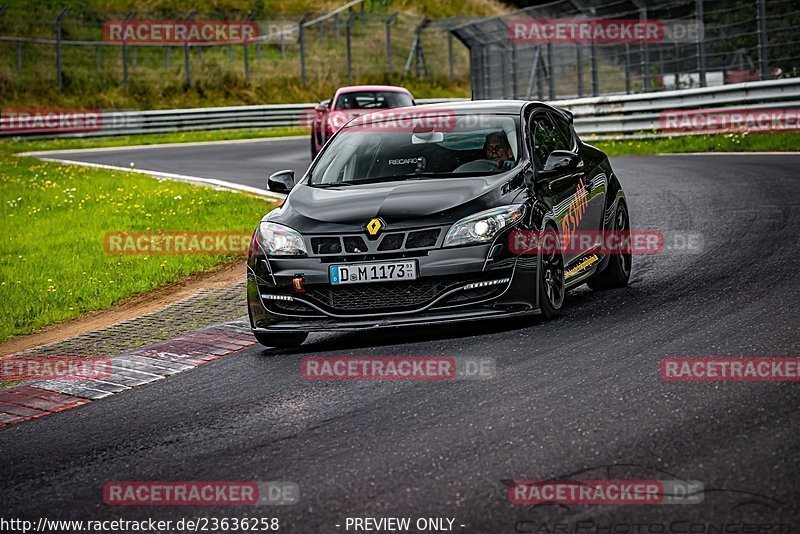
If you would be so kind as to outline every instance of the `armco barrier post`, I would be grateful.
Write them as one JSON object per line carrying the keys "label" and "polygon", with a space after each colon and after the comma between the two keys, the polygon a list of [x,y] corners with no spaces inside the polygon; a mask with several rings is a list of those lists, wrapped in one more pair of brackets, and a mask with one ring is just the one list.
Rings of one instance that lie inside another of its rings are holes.
{"label": "armco barrier post", "polygon": [[518,99],[518,67],[517,46],[516,42],[511,41],[511,46],[511,62],[510,60],[512,87],[512,99]]}
{"label": "armco barrier post", "polygon": [[590,47],[591,58],[590,59],[591,66],[592,94],[594,96],[598,96],[600,91],[599,88],[599,83],[597,63],[597,55],[596,46],[593,38]]}
{"label": "armco barrier post", "polygon": [[[701,35],[698,39],[697,46],[697,64],[699,75],[700,87],[707,87],[706,71],[705,38]],[[696,0],[696,21],[698,28],[702,32],[704,32],[704,0]]]}
{"label": "armco barrier post", "polygon": [[[451,31],[452,27],[452,22],[450,22],[447,27],[448,41],[448,51],[449,73],[449,81],[452,82],[454,78],[454,68],[453,45],[453,36]],[[513,58],[512,61],[512,73],[514,68],[513,63]]]}
{"label": "armco barrier post", "polygon": [[396,12],[386,19],[385,24],[386,45],[387,65],[387,72],[391,73],[393,70],[391,36],[391,26],[394,20],[398,17],[398,13]]}
{"label": "armco barrier post", "polygon": [[[187,87],[191,85],[191,73],[190,50],[188,41],[188,37],[184,44],[184,60],[186,76],[186,85]],[[190,21],[195,15],[197,11],[192,11],[183,19],[186,21]]]}
{"label": "armco barrier post", "polygon": [[[123,35],[122,46],[123,79],[124,88],[127,91],[129,87],[128,56],[128,46],[126,40],[126,35]],[[135,15],[135,10],[127,14],[124,20],[127,21],[131,20]]]}
{"label": "armco barrier post", "polygon": [[[641,73],[643,80],[643,92],[649,92],[650,88],[650,80],[648,58],[648,48],[646,42],[643,40],[640,44]],[[635,5],[639,8],[639,18],[642,25],[646,24],[648,13],[646,5],[640,0],[633,0]]]}
{"label": "armco barrier post", "polygon": [[62,52],[62,37],[61,24],[62,20],[69,12],[69,8],[64,8],[58,16],[55,23],[56,45],[56,56],[57,78],[59,88],[63,88],[63,75]]}
{"label": "armco barrier post", "polygon": [[[244,62],[244,69],[245,81],[249,81],[250,76],[249,53],[249,41],[245,38],[243,40]],[[251,11],[245,19],[246,22],[252,21],[256,14],[256,11]]]}
{"label": "armco barrier post", "polygon": [[357,13],[351,12],[348,18],[345,29],[346,33],[346,52],[347,62],[348,80],[351,85],[353,82],[352,64],[351,47],[351,30],[353,22],[357,16]]}
{"label": "armco barrier post", "polygon": [[[590,45],[590,68],[592,87],[592,96],[599,96],[599,84],[597,64],[597,52],[594,38],[593,36]],[[596,8],[584,5],[584,0],[569,0],[582,14],[592,17],[596,16]]]}
{"label": "armco barrier post", "polygon": [[306,64],[306,46],[305,29],[304,25],[310,16],[310,13],[306,13],[300,20],[298,24],[298,39],[300,47],[301,79],[303,85],[307,85]]}
{"label": "armco barrier post", "polygon": [[675,81],[674,84],[674,89],[680,89],[679,83],[680,69],[679,61],[680,57],[680,52],[678,42],[674,42],[674,62],[673,64]]}
{"label": "armco barrier post", "polygon": [[766,23],[766,7],[765,0],[757,0],[758,43],[758,55],[761,80],[767,80],[771,78],[768,63],[768,45]]}
{"label": "armco barrier post", "polygon": [[556,100],[555,81],[555,66],[553,58],[553,52],[551,43],[547,43],[547,63],[548,85],[548,94],[549,100]]}
{"label": "armco barrier post", "polygon": [[629,43],[625,43],[625,86],[626,94],[631,94],[631,83],[630,60],[630,47]]}
{"label": "armco barrier post", "polygon": [[582,46],[581,44],[576,44],[576,54],[577,76],[577,87],[578,97],[582,97],[584,93],[583,67]]}

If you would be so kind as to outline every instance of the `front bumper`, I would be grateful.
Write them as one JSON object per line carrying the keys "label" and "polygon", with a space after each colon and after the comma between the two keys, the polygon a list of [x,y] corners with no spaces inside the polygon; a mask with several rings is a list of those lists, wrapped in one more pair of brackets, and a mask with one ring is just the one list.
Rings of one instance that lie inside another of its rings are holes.
{"label": "front bumper", "polygon": [[[266,332],[306,332],[335,331],[448,323],[527,314],[537,311],[536,256],[513,256],[496,241],[491,244],[465,247],[429,249],[412,255],[384,255],[367,261],[414,259],[418,265],[418,280],[410,282],[385,282],[332,286],[328,278],[328,268],[332,263],[341,264],[347,261],[319,257],[268,259],[259,251],[248,259],[248,302],[251,325],[254,330]],[[305,292],[295,292],[290,281],[297,276],[303,276]]]}

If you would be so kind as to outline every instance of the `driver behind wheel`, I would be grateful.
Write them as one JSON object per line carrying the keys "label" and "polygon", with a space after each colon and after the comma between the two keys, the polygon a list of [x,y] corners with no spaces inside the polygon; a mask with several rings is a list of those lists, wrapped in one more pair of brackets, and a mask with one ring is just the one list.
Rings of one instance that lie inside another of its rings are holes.
{"label": "driver behind wheel", "polygon": [[484,145],[484,150],[486,158],[496,163],[500,169],[508,170],[514,167],[515,163],[513,156],[513,152],[507,138],[506,134],[502,132],[493,132],[487,136]]}

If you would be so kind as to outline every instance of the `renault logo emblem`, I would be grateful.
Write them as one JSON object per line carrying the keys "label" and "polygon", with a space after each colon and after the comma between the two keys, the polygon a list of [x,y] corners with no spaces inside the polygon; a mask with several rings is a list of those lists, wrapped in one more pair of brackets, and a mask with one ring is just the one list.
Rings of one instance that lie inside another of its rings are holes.
{"label": "renault logo emblem", "polygon": [[374,238],[377,237],[381,230],[385,227],[385,223],[379,218],[373,218],[365,225],[365,229],[370,238]]}

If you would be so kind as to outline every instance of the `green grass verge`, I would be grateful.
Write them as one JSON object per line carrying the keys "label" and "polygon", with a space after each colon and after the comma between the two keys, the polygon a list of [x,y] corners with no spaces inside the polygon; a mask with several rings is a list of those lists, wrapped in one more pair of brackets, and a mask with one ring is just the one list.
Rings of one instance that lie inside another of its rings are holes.
{"label": "green grass verge", "polygon": [[602,150],[609,156],[657,154],[664,153],[712,152],[746,152],[769,151],[795,151],[800,150],[800,133],[731,133],[723,134],[696,135],[653,139],[640,139],[605,141],[593,141],[588,136],[584,140]]}
{"label": "green grass verge", "polygon": [[122,146],[213,141],[223,141],[262,138],[309,135],[308,129],[297,128],[247,129],[178,132],[95,138],[73,138],[38,140],[12,139],[5,141],[4,145],[8,151],[14,153],[34,151],[115,147]]}
{"label": "green grass verge", "polygon": [[241,194],[176,182],[158,180],[142,175],[42,162],[33,158],[16,157],[7,143],[0,143],[0,213],[3,223],[0,227],[0,340],[81,315],[89,311],[107,308],[127,297],[146,292],[194,273],[206,271],[236,259],[237,255],[108,255],[104,247],[104,236],[109,232],[201,231],[206,232],[251,232],[263,215],[274,206],[271,202]]}

